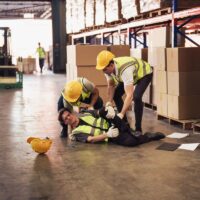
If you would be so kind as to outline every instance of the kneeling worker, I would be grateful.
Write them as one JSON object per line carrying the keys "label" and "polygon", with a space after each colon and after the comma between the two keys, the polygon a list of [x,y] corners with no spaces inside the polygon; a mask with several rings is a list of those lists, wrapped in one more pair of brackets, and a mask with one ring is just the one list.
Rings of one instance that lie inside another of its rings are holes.
{"label": "kneeling worker", "polygon": [[[115,103],[119,114],[117,115],[121,118],[124,118],[127,110],[131,104],[132,100],[134,101],[135,125],[136,135],[142,134],[142,127],[141,122],[142,124],[143,106],[142,97],[145,91],[152,79],[152,69],[150,65],[146,62],[140,59],[132,57],[117,57],[109,51],[105,50],[99,53],[97,57],[97,61],[96,70],[102,70],[105,74],[107,79],[108,85],[109,101],[107,105],[111,104],[113,99]],[[124,103],[122,97],[124,93],[126,94]],[[133,88],[136,84],[135,89]]]}
{"label": "kneeling worker", "polygon": [[[103,101],[99,95],[99,91],[95,85],[87,79],[82,77],[80,77],[75,80],[68,82],[65,86],[58,101],[58,108],[57,106],[58,111],[63,108],[66,108],[72,112],[74,106],[79,107],[81,106],[81,103],[87,104],[87,109],[91,110],[96,109],[101,109],[103,105]],[[62,122],[61,124],[63,128],[61,132],[61,137],[67,137],[68,135],[68,128],[67,126],[63,126]]]}
{"label": "kneeling worker", "polygon": [[84,111],[84,113],[75,114],[70,112],[69,110],[65,108],[60,110],[58,120],[62,123],[66,125],[70,124],[72,128],[72,132],[70,135],[70,139],[75,141],[92,143],[104,141],[109,141],[119,145],[128,146],[134,146],[155,140],[164,139],[165,135],[161,133],[146,133],[137,137],[133,134],[131,130],[124,120],[123,120],[116,115],[113,107],[110,106],[105,108],[100,109],[98,113],[99,115],[98,117],[96,113],[92,114],[90,110],[90,112]]}

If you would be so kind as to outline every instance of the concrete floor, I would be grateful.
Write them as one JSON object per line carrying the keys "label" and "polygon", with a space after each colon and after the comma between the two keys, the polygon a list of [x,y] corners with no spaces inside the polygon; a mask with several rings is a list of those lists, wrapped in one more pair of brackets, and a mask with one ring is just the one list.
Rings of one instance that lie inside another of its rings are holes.
{"label": "concrete floor", "polygon": [[[73,143],[65,139],[59,138],[60,127],[57,121],[57,114],[56,107],[57,101],[65,81],[65,75],[54,75],[50,73],[40,75],[24,75],[24,88],[21,90],[0,90],[0,172],[0,200],[78,200],[156,200],[200,200],[200,166],[200,151],[198,149],[193,152],[181,150],[171,151],[156,150],[157,147],[164,142],[184,143],[185,142],[200,142],[200,135],[191,135],[185,139],[178,140],[174,139],[166,139],[159,141],[148,143],[137,147],[131,148],[108,144],[89,144]],[[164,121],[157,121],[155,113],[151,110],[145,109],[143,126],[144,130],[155,131],[161,131],[167,134],[177,131],[182,131],[182,129],[170,125]],[[30,145],[25,141],[29,136],[44,137],[49,136],[53,141],[53,145],[46,155],[39,155],[31,150]]]}

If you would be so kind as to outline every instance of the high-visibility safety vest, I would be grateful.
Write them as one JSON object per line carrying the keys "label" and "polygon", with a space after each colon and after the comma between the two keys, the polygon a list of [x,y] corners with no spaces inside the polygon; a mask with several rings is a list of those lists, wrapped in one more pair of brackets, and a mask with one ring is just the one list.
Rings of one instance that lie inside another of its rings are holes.
{"label": "high-visibility safety vest", "polygon": [[37,49],[38,55],[39,53],[39,58],[45,58],[45,52],[43,48],[42,47],[38,47]]}
{"label": "high-visibility safety vest", "polygon": [[[81,102],[85,100],[85,99],[90,97],[91,93],[90,90],[89,92],[83,82],[83,78],[77,78],[77,81],[81,84],[83,89],[82,90],[81,96],[78,101],[71,103],[73,102],[67,102],[63,97],[63,103],[65,108],[68,108],[70,109],[71,111],[73,106],[78,106],[78,108],[81,104]],[[70,108],[68,107],[72,107]]]}
{"label": "high-visibility safety vest", "polygon": [[72,136],[76,134],[82,133],[94,136],[97,136],[103,134],[103,132],[108,130],[109,128],[109,124],[105,119],[100,117],[98,118],[96,118],[89,113],[84,113],[86,114],[80,114],[79,119],[80,119],[86,123],[87,124],[80,125],[76,128],[74,129],[70,135],[70,137],[74,137]]}
{"label": "high-visibility safety vest", "polygon": [[135,71],[134,69],[133,76],[134,84],[136,84],[138,80],[139,80],[148,74],[152,73],[152,69],[150,65],[151,64],[149,64],[141,59],[137,59],[133,57],[116,57],[118,58],[114,58],[113,60],[118,70],[118,76],[112,76],[113,80],[119,82],[123,82],[121,76],[121,75],[126,68],[131,66],[135,66]]}

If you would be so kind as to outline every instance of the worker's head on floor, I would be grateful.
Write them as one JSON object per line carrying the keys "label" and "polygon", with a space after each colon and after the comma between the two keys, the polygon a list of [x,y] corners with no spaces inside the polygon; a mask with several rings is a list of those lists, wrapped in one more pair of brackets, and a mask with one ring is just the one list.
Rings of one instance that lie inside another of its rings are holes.
{"label": "worker's head on floor", "polygon": [[98,70],[102,70],[105,72],[103,73],[110,74],[113,72],[114,68],[114,64],[113,59],[115,56],[114,54],[109,51],[105,50],[104,50],[100,52],[97,57],[97,62],[96,69]]}
{"label": "worker's head on floor", "polygon": [[79,119],[75,114],[70,112],[67,108],[64,108],[59,111],[58,120],[62,123],[66,125],[71,125],[72,128],[78,127],[77,126],[79,122]]}
{"label": "worker's head on floor", "polygon": [[77,102],[81,95],[82,91],[82,85],[76,80],[72,80],[74,81],[71,81],[65,84],[64,91],[63,89],[62,95],[65,100],[69,102],[73,103]]}

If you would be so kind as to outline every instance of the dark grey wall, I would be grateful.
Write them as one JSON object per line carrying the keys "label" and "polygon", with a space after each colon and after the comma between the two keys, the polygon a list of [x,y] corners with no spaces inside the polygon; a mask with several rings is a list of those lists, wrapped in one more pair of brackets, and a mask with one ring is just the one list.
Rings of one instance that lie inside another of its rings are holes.
{"label": "dark grey wall", "polygon": [[52,0],[52,17],[53,37],[53,72],[56,73],[65,73],[66,71],[66,0]]}

